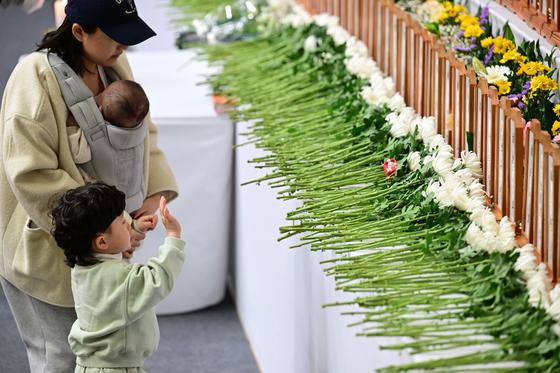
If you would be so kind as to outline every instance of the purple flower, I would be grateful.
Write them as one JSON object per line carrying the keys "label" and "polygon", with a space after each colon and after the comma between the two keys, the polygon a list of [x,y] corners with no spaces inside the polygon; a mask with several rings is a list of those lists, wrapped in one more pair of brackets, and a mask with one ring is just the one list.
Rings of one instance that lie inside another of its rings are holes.
{"label": "purple flower", "polygon": [[469,52],[476,48],[476,44],[472,44],[468,46],[463,46],[459,45],[455,46],[454,49],[460,52]]}
{"label": "purple flower", "polygon": [[511,94],[507,96],[508,99],[512,101],[513,101],[513,105],[518,107],[518,108],[522,109],[526,106],[525,105],[522,100],[525,95],[526,94],[520,93],[516,94]]}
{"label": "purple flower", "polygon": [[529,90],[531,85],[531,81],[530,80],[526,82],[523,86],[523,88],[521,93],[524,97],[528,92]]}
{"label": "purple flower", "polygon": [[506,97],[509,99],[518,99],[516,100],[522,99],[524,95],[522,94],[511,94]]}
{"label": "purple flower", "polygon": [[479,19],[479,24],[482,25],[488,23],[489,13],[489,7],[487,4],[486,6],[482,8],[481,13]]}
{"label": "purple flower", "polygon": [[462,38],[464,36],[464,32],[465,31],[461,30],[456,34],[456,38]]}
{"label": "purple flower", "polygon": [[484,59],[483,63],[485,66],[489,63],[493,56],[494,45],[491,45]]}

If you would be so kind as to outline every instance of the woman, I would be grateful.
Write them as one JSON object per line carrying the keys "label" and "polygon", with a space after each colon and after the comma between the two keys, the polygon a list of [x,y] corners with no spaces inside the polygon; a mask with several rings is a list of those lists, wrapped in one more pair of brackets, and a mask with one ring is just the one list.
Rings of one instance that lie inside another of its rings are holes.
{"label": "woman", "polygon": [[[47,213],[52,197],[83,184],[84,180],[72,159],[66,129],[68,111],[46,53],[51,52],[62,58],[81,78],[94,95],[99,94],[107,84],[105,72],[110,69],[122,79],[132,80],[131,72],[123,53],[129,45],[137,44],[156,34],[139,17],[133,0],[69,0],[67,8],[67,18],[57,30],[47,34],[39,46],[38,51],[26,57],[15,68],[5,90],[0,113],[0,136],[2,140],[0,160],[0,197],[3,208],[0,214],[0,281],[26,348],[32,372],[66,373],[74,371],[75,359],[68,346],[67,337],[71,326],[76,317],[71,294],[69,268],[65,265],[63,251],[59,249],[50,234],[51,220]],[[156,212],[161,193],[169,199],[177,196],[177,187],[172,173],[163,154],[156,145],[156,130],[148,115],[149,133],[146,137],[144,159],[145,200],[142,206],[131,214],[135,217]],[[136,248],[144,236],[136,231],[131,238],[132,249]]]}

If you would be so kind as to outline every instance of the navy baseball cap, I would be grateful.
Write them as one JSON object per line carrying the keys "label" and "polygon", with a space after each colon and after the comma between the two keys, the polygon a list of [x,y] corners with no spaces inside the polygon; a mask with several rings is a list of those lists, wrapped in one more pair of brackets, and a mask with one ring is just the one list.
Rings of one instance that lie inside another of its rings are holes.
{"label": "navy baseball cap", "polygon": [[66,16],[69,21],[84,25],[97,27],[114,40],[124,45],[135,45],[157,34],[139,17],[134,0],[69,0],[66,7]]}

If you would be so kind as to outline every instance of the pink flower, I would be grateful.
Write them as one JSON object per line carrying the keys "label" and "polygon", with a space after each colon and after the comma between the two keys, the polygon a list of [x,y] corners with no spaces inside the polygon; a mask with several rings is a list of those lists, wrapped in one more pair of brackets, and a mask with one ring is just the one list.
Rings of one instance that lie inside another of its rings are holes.
{"label": "pink flower", "polygon": [[394,158],[390,158],[386,160],[385,160],[383,165],[385,174],[389,177],[390,176],[391,176],[396,172],[397,166],[397,162]]}
{"label": "pink flower", "polygon": [[552,141],[552,142],[556,143],[560,143],[560,135],[555,135]]}

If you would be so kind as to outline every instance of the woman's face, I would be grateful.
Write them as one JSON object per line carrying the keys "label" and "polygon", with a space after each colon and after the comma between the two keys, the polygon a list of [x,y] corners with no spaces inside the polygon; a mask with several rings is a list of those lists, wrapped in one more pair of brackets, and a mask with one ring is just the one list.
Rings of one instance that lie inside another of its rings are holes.
{"label": "woman's face", "polygon": [[97,65],[106,66],[112,66],[116,63],[118,58],[128,47],[113,40],[98,28],[94,32],[89,34],[83,31],[83,29],[78,24],[74,24],[73,31],[77,39],[82,43],[84,51],[84,57],[86,61]]}

